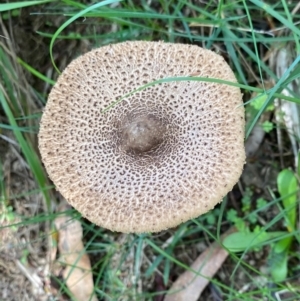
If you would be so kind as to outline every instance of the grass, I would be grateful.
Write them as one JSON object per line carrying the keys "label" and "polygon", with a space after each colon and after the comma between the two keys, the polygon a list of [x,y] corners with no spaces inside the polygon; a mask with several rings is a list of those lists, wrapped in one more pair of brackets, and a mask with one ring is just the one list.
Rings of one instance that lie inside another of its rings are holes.
{"label": "grass", "polygon": [[[107,0],[86,5],[84,1],[28,1],[0,4],[2,14],[0,44],[0,170],[0,230],[14,229],[20,239],[14,242],[15,249],[25,249],[29,253],[24,258],[24,265],[33,266],[53,248],[50,239],[53,235],[52,223],[59,214],[56,210],[59,198],[45,172],[38,153],[37,136],[39,119],[49,91],[61,70],[84,49],[129,40],[161,40],[172,42],[190,43],[211,49],[223,55],[235,72],[244,95],[247,118],[247,139],[253,132],[256,124],[267,116],[268,109],[277,97],[288,103],[299,104],[300,46],[300,13],[296,2],[284,1],[207,1],[195,2],[186,0],[176,1],[123,1]],[[156,300],[167,291],[173,281],[185,270],[190,270],[190,265],[200,252],[202,245],[219,239],[221,233],[232,225],[238,226],[240,232],[260,235],[267,231],[282,231],[280,235],[270,240],[263,239],[253,248],[248,243],[241,253],[230,252],[230,258],[212,282],[214,288],[222,292],[223,300],[275,300],[275,294],[285,289],[296,292],[296,299],[300,299],[300,293],[296,288],[296,278],[299,273],[298,235],[297,227],[286,228],[286,217],[291,209],[282,203],[289,195],[280,195],[277,180],[281,172],[287,168],[294,171],[296,182],[293,193],[298,193],[299,175],[290,152],[290,142],[283,130],[283,145],[279,145],[276,132],[282,127],[276,120],[276,112],[273,105],[270,118],[275,128],[267,133],[261,148],[268,147],[270,155],[259,149],[255,157],[248,158],[248,165],[260,172],[264,169],[269,169],[270,173],[262,188],[242,178],[241,183],[218,208],[205,215],[181,225],[177,228],[159,234],[125,235],[110,232],[90,224],[73,211],[68,212],[82,222],[85,248],[91,259],[95,285],[95,293],[100,300]],[[44,53],[30,53],[30,49],[21,48],[12,25],[27,19],[32,31],[28,38],[43,46]],[[288,66],[280,79],[268,59],[279,49],[292,49]],[[276,262],[276,245],[288,237],[292,237],[292,241],[284,251],[288,269],[285,273]],[[210,81],[215,80],[193,77],[164,79],[163,81],[186,80]],[[68,295],[68,288],[58,276],[58,291]],[[291,205],[299,220],[297,209],[299,199],[297,194]],[[254,110],[250,104],[258,99],[263,100],[260,106]],[[278,155],[281,148],[285,154],[282,167]],[[210,293],[208,289],[199,300],[208,300]],[[234,210],[236,219],[228,217],[229,210]],[[275,267],[282,278],[272,277]],[[255,206],[259,198],[266,200],[261,206]],[[39,255],[34,254],[31,246],[36,246]],[[26,237],[24,229],[29,229],[30,235]],[[272,81],[272,87],[268,89],[266,83]],[[32,300],[28,292],[24,299]]]}

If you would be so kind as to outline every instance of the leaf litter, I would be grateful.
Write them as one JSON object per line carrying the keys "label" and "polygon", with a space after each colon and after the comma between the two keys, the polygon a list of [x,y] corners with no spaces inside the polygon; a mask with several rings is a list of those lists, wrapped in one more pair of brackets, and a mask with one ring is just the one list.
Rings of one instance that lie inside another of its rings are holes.
{"label": "leaf litter", "polygon": [[[55,219],[54,223],[58,233],[58,249],[59,257],[56,261],[56,272],[59,271],[63,278],[72,298],[72,300],[77,301],[85,300],[96,301],[98,300],[95,295],[93,278],[91,264],[90,260],[87,254],[82,240],[83,236],[83,230],[80,221],[65,214],[59,216]],[[67,209],[62,207],[61,207],[63,213]]]}

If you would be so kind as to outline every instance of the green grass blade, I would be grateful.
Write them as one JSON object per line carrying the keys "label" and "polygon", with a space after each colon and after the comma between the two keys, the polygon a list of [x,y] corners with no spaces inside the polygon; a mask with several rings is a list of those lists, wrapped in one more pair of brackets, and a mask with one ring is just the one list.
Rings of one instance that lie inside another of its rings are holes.
{"label": "green grass blade", "polygon": [[17,9],[30,6],[38,5],[46,3],[52,2],[55,0],[43,0],[39,1],[31,1],[13,2],[5,4],[0,4],[0,12],[8,11],[10,10]]}
{"label": "green grass blade", "polygon": [[49,85],[54,85],[55,83],[56,82],[52,80],[47,77],[39,72],[35,69],[33,68],[21,59],[19,58],[17,58],[18,63],[22,66],[28,71],[35,76],[45,82],[51,84]]}
{"label": "green grass blade", "polygon": [[258,0],[249,0],[270,15],[272,16],[279,21],[285,26],[292,31],[292,32],[300,37],[300,29],[295,25],[291,22],[285,18],[271,7],[270,5],[262,1]]}
{"label": "green grass blade", "polygon": [[53,53],[53,49],[54,43],[59,34],[69,25],[73,22],[79,18],[83,16],[87,13],[93,10],[103,6],[123,1],[124,0],[106,0],[99,3],[97,3],[88,7],[80,12],[76,14],[60,26],[60,27],[54,34],[51,40],[49,48],[50,55],[52,64],[57,71],[59,74],[60,72],[54,61]]}
{"label": "green grass blade", "polygon": [[48,210],[51,208],[50,203],[50,198],[46,190],[41,189],[46,186],[47,182],[44,172],[41,166],[40,161],[36,153],[32,150],[32,146],[26,141],[21,132],[18,128],[18,125],[9,106],[5,96],[0,85],[0,103],[8,119],[13,131],[16,138],[28,163],[43,194],[45,199]]}

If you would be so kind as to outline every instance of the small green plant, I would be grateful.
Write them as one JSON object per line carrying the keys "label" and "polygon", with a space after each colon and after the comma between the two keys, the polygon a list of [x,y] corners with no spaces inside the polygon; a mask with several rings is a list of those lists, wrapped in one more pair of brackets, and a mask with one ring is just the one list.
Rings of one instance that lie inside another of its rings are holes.
{"label": "small green plant", "polygon": [[[255,117],[262,108],[267,100],[268,99],[267,95],[263,94],[258,94],[257,96],[253,98],[253,99],[246,108],[248,122],[246,127],[248,128],[252,123]],[[274,123],[268,120],[263,121],[261,119],[259,122],[260,127],[262,128],[265,133],[268,133],[272,131],[275,127]],[[269,103],[266,107],[264,111],[267,114],[272,112],[275,108],[273,103]]]}
{"label": "small green plant", "polygon": [[271,252],[269,258],[269,262],[270,272],[272,277],[275,282],[279,282],[285,280],[287,276],[288,272],[288,257],[291,244],[294,238],[292,233],[295,233],[296,219],[296,209],[297,199],[298,183],[297,179],[295,175],[291,170],[285,169],[278,174],[277,180],[277,184],[279,193],[282,201],[283,207],[279,206],[280,211],[284,218],[284,224],[288,231],[287,235],[272,245]]}
{"label": "small green plant", "polygon": [[248,232],[248,234],[253,227],[255,227],[256,231],[259,227],[257,224],[258,216],[258,212],[261,212],[266,206],[267,202],[266,200],[262,198],[258,198],[256,202],[256,207],[254,211],[253,210],[251,203],[253,193],[249,187],[247,187],[245,191],[245,193],[241,201],[242,201],[242,206],[241,211],[243,214],[244,218],[238,216],[238,212],[234,209],[229,209],[226,215],[227,220],[233,223],[239,232]]}
{"label": "small green plant", "polygon": [[277,202],[280,214],[274,219],[274,223],[279,220],[284,219],[284,226],[287,231],[267,231],[269,226],[262,227],[257,224],[252,231],[246,221],[254,225],[257,221],[257,213],[268,206],[266,200],[261,198],[257,200],[256,210],[250,213],[249,198],[250,194],[247,190],[242,202],[243,203],[242,210],[243,213],[248,213],[248,217],[244,218],[238,217],[236,213],[232,210],[228,212],[227,219],[233,221],[239,231],[232,234],[227,237],[224,242],[225,247],[234,252],[244,252],[250,249],[255,249],[260,248],[264,245],[271,244],[271,248],[268,262],[270,274],[274,282],[279,282],[283,281],[287,278],[288,270],[288,257],[291,245],[294,237],[296,222],[296,211],[298,184],[296,176],[290,169],[284,169],[278,174],[277,181],[278,192],[279,192],[282,205]]}
{"label": "small green plant", "polygon": [[211,226],[216,225],[218,217],[220,214],[220,210],[219,208],[215,208],[215,209],[211,211],[206,214],[205,215],[204,217],[207,224]]}

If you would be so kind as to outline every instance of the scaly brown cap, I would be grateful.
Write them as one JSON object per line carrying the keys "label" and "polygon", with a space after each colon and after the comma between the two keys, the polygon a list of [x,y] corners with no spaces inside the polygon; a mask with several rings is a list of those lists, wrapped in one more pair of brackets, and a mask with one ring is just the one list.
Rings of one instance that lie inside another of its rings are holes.
{"label": "scaly brown cap", "polygon": [[127,97],[104,113],[103,110],[126,94],[152,81],[164,78],[193,75],[236,82],[234,74],[222,57],[213,52],[196,46],[155,42],[136,41],[120,43],[99,48],[85,54],[71,62],[61,75],[51,92],[41,122],[39,136],[39,147],[43,161],[51,179],[66,200],[88,219],[98,225],[115,231],[126,232],[156,232],[172,227],[204,213],[213,208],[232,188],[239,178],[245,161],[244,140],[244,111],[240,89],[229,85],[196,81],[174,81],[151,86]]}

